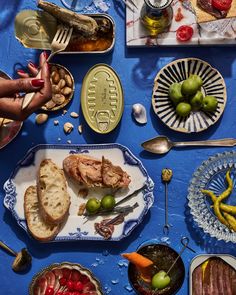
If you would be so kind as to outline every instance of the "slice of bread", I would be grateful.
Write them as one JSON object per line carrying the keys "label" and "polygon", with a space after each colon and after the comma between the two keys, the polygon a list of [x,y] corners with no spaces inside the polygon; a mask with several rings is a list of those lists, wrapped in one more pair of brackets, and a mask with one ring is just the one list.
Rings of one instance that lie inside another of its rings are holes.
{"label": "slice of bread", "polygon": [[27,189],[24,196],[24,208],[25,216],[27,223],[28,229],[32,236],[36,239],[42,242],[46,242],[52,240],[58,233],[60,229],[60,225],[53,225],[46,222],[45,222],[40,213],[39,203],[38,199],[36,186],[31,186],[27,188]]}
{"label": "slice of bread", "polygon": [[[192,7],[194,8],[198,23],[202,23],[206,22],[219,20],[214,16],[200,8],[197,3],[197,0],[191,0]],[[228,12],[226,17],[222,19],[224,19],[236,17],[236,0],[233,0],[232,3],[231,7]]]}
{"label": "slice of bread", "polygon": [[41,162],[38,173],[37,184],[37,188],[38,196],[42,214],[44,219],[51,223],[56,224],[63,222],[66,218],[68,216],[70,204],[70,197],[67,191],[67,184],[65,176],[63,170],[58,167],[55,163],[53,163],[51,159],[46,159]]}

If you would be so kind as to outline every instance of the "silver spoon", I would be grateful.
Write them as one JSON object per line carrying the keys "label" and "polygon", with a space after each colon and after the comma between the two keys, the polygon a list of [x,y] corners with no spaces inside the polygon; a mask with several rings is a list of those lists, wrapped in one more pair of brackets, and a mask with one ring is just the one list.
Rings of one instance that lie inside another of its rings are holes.
{"label": "silver spoon", "polygon": [[26,248],[21,249],[21,251],[17,253],[4,243],[5,242],[0,241],[0,247],[7,251],[9,253],[16,257],[15,258],[12,264],[12,268],[15,272],[19,272],[24,270],[29,266],[31,265],[32,258]]}
{"label": "silver spoon", "polygon": [[142,143],[141,146],[147,151],[157,154],[162,154],[166,153],[173,147],[181,147],[202,146],[235,146],[236,144],[236,139],[230,138],[215,140],[207,140],[197,141],[177,142],[172,142],[168,137],[164,136],[158,136]]}

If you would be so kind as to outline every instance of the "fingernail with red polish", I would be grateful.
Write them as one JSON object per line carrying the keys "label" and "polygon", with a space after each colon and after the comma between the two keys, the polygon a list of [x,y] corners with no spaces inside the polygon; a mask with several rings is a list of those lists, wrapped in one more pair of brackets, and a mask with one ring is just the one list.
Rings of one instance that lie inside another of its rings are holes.
{"label": "fingernail with red polish", "polygon": [[25,74],[26,73],[22,70],[17,70],[17,73],[21,74]]}
{"label": "fingernail with red polish", "polygon": [[45,58],[47,59],[48,58],[48,54],[45,50],[43,53]]}
{"label": "fingernail with red polish", "polygon": [[35,68],[37,68],[37,67],[33,62],[29,62],[29,65]]}
{"label": "fingernail with red polish", "polygon": [[42,79],[35,79],[31,80],[31,83],[33,87],[43,87],[44,83],[44,80]]}

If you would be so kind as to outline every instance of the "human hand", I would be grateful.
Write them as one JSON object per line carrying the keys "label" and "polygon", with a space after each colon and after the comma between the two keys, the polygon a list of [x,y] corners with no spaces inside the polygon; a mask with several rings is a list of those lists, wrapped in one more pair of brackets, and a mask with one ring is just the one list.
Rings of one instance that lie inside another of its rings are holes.
{"label": "human hand", "polygon": [[[37,76],[38,72],[38,68],[31,63],[28,64],[28,68],[32,77],[27,73],[20,70],[16,73],[21,77],[20,79],[10,80],[0,79],[0,117],[8,118],[10,119],[22,121],[24,120],[35,111],[44,105],[47,101],[51,99],[51,92],[50,73],[48,64],[46,61],[47,57],[46,53],[42,52],[40,56],[39,61],[39,66],[41,69],[41,79],[31,78]],[[26,93],[31,92],[36,92],[30,104],[23,110],[21,109],[23,100],[23,97],[17,94],[22,92]]]}

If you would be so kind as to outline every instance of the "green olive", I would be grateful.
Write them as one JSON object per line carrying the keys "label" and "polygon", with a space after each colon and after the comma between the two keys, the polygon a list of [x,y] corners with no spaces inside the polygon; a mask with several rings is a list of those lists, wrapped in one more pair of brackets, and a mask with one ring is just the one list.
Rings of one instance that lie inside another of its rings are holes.
{"label": "green olive", "polygon": [[101,205],[103,209],[108,210],[112,210],[114,207],[116,203],[115,198],[113,195],[106,195],[102,198],[101,203]]}
{"label": "green olive", "polygon": [[190,104],[185,102],[182,102],[178,104],[176,108],[176,112],[179,116],[184,117],[188,116],[191,111],[191,106]]}
{"label": "green olive", "polygon": [[99,200],[95,198],[91,198],[87,201],[86,205],[86,209],[89,214],[93,214],[97,213],[101,206],[101,204]]}
{"label": "green olive", "polygon": [[159,290],[163,289],[169,285],[171,280],[170,278],[165,271],[159,271],[159,272],[155,274],[152,278],[151,284],[153,289],[155,289]]}
{"label": "green olive", "polygon": [[195,95],[199,88],[199,86],[198,82],[195,81],[195,79],[188,78],[187,80],[183,81],[181,89],[182,94],[188,96]]}
{"label": "green olive", "polygon": [[200,76],[196,74],[191,74],[189,78],[195,80],[196,83],[198,83],[199,89],[200,89],[203,84],[203,82]]}
{"label": "green olive", "polygon": [[203,98],[202,105],[202,109],[205,111],[215,111],[217,107],[218,103],[217,99],[213,96],[207,96]]}
{"label": "green olive", "polygon": [[200,109],[202,105],[203,97],[203,95],[201,91],[197,91],[195,95],[194,96],[190,98],[190,103],[192,107],[192,109],[196,111]]}
{"label": "green olive", "polygon": [[179,83],[174,83],[170,86],[169,91],[169,96],[174,105],[176,105],[182,101],[183,101],[183,96],[181,92],[181,84]]}

